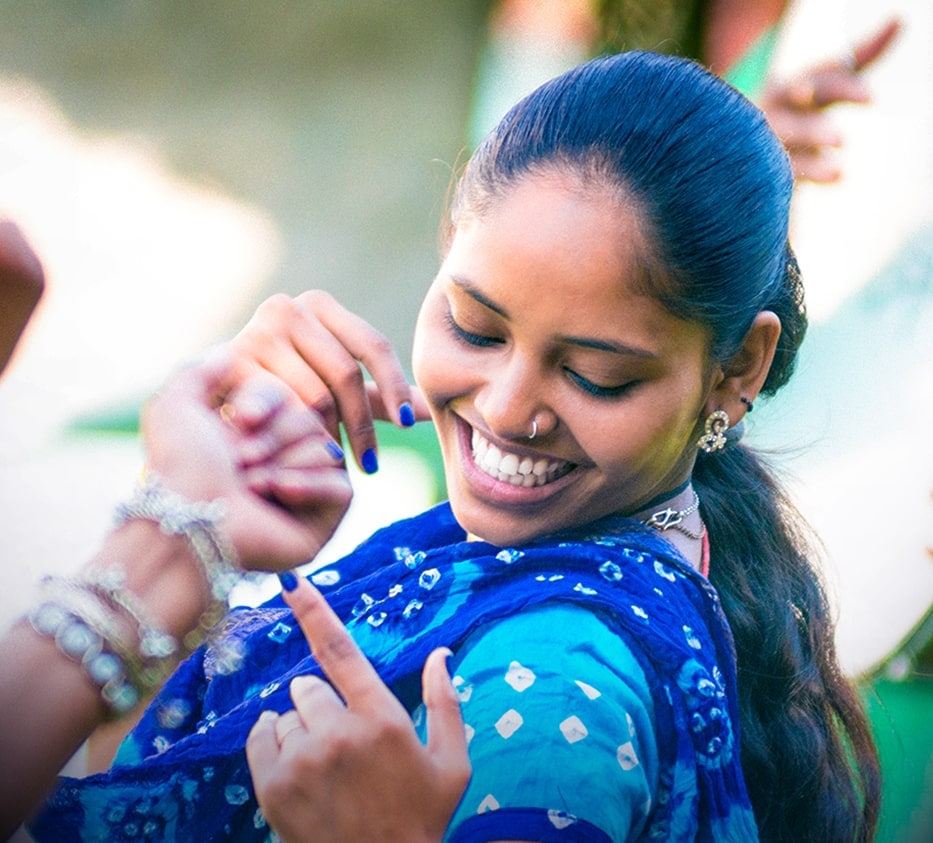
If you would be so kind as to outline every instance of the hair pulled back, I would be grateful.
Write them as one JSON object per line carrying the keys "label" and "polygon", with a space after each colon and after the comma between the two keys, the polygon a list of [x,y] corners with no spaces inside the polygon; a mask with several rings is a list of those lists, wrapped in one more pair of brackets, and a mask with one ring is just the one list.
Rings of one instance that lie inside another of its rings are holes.
{"label": "hair pulled back", "polygon": [[[757,313],[768,309],[780,318],[782,329],[778,349],[762,391],[771,396],[790,378],[807,323],[798,268],[786,239],[793,182],[787,155],[760,111],[737,91],[689,60],[633,51],[596,59],[548,82],[517,104],[479,146],[463,174],[452,207],[452,224],[465,215],[478,215],[524,176],[541,172],[570,172],[586,183],[607,187],[637,210],[651,254],[646,256],[645,289],[675,315],[704,325],[710,333],[710,359],[724,362],[736,354]],[[709,532],[712,555],[711,578],[720,595],[735,638],[738,659],[743,768],[763,840],[871,840],[877,819],[879,778],[876,752],[857,697],[837,665],[829,609],[800,520],[764,462],[747,446],[733,445],[720,454],[699,454],[693,477]]]}

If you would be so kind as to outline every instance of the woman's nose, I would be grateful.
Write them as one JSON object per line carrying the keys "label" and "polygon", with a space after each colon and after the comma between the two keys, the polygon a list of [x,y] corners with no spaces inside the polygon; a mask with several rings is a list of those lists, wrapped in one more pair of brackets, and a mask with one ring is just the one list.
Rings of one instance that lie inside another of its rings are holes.
{"label": "woman's nose", "polygon": [[545,380],[538,368],[519,358],[511,360],[499,370],[489,372],[487,381],[477,396],[476,403],[486,425],[490,431],[503,439],[515,440],[532,439],[545,433],[545,427],[551,426],[544,420],[551,415],[543,411],[546,405]]}

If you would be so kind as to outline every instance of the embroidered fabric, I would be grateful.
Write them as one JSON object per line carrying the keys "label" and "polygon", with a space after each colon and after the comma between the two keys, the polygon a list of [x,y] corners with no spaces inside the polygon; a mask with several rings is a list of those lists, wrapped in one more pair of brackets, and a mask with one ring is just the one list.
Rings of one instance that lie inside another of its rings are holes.
{"label": "embroidered fabric", "polygon": [[[631,648],[646,675],[655,713],[660,772],[653,806],[639,840],[757,840],[757,833],[740,766],[734,657],[731,637],[714,589],[665,542],[635,522],[615,517],[521,547],[500,548],[481,542],[468,542],[446,503],[380,531],[346,558],[311,575],[389,686],[417,674],[434,646],[462,642],[478,628],[545,602],[562,601],[579,605],[600,616]],[[260,608],[232,613],[222,637],[187,660],[164,687],[124,744],[111,771],[82,780],[65,779],[30,828],[37,841],[107,840],[274,840],[254,797],[243,749],[247,735],[262,709],[289,710],[288,682],[297,674],[320,673],[290,612],[278,597]]]}

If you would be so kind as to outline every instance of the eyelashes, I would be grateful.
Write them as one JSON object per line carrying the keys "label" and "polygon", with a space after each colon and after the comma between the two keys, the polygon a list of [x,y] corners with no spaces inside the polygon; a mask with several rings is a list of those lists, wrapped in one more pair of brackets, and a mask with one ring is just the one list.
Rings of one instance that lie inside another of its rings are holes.
{"label": "eyelashes", "polygon": [[573,383],[589,394],[597,398],[604,399],[618,398],[640,382],[632,381],[620,385],[609,387],[601,386],[592,382],[570,369],[565,367],[564,370]]}
{"label": "eyelashes", "polygon": [[448,328],[456,338],[469,345],[476,347],[489,347],[502,344],[504,340],[497,338],[476,334],[468,331],[461,327],[454,319],[452,313],[448,310],[445,316],[445,321]]}
{"label": "eyelashes", "polygon": [[[641,382],[636,380],[627,382],[623,384],[609,387],[596,384],[566,366],[563,370],[574,385],[588,395],[597,399],[608,400],[620,397]],[[445,323],[447,328],[456,340],[474,348],[489,348],[504,345],[505,339],[473,333],[465,329],[456,322],[450,310],[445,313]]]}

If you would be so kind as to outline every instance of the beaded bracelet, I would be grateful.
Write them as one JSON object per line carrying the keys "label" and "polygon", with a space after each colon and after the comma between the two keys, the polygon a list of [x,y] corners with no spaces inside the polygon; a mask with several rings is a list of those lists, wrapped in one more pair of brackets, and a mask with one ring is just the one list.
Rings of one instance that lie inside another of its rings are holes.
{"label": "beaded bracelet", "polygon": [[153,620],[144,605],[134,593],[125,588],[126,572],[118,566],[111,566],[100,571],[87,574],[78,582],[86,586],[123,611],[134,621],[137,628],[139,654],[145,659],[166,659],[174,655],[178,649],[178,642]]}
{"label": "beaded bracelet", "polygon": [[[164,534],[185,536],[204,572],[212,599],[211,604],[202,615],[197,632],[203,639],[203,632],[213,627],[225,613],[230,590],[244,577],[238,566],[237,554],[220,529],[219,523],[223,518],[225,509],[222,501],[193,502],[166,488],[155,473],[147,472],[131,499],[117,507],[114,518],[117,526],[132,518],[156,521]],[[186,646],[192,646],[194,634],[185,637]]]}
{"label": "beaded bracelet", "polygon": [[33,609],[27,616],[28,622],[38,634],[53,639],[60,652],[81,666],[85,674],[98,690],[111,717],[119,717],[134,707],[140,699],[141,695],[128,676],[127,661],[111,649],[113,643],[84,619],[64,606],[54,602],[45,602]]}
{"label": "beaded bracelet", "polygon": [[[83,664],[105,649],[109,661],[116,660],[119,665],[119,678],[122,684],[121,698],[130,700],[129,706],[159,686],[171,672],[175,665],[174,655],[178,649],[178,642],[148,618],[148,613],[134,594],[115,585],[126,576],[120,568],[111,568],[98,575],[80,579],[45,577],[41,582],[45,599],[40,608],[46,617],[61,620],[62,612],[70,619],[66,625],[63,620],[59,625],[70,630],[68,634],[75,643],[66,647],[56,640],[63,652],[74,657],[76,648],[87,638],[89,649],[77,659]],[[33,622],[35,630],[57,637],[55,630],[48,631],[50,620],[40,627]],[[98,682],[105,701],[112,708],[112,694],[105,692],[104,683]],[[122,609],[130,623],[122,625],[114,607]]]}

